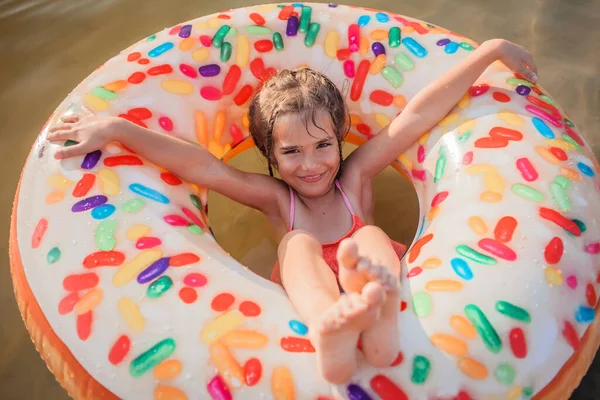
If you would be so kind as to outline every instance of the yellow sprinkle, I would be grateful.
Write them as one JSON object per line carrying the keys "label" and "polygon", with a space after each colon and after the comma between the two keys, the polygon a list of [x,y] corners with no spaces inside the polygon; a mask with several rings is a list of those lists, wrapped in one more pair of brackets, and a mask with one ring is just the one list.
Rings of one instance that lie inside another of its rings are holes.
{"label": "yellow sprinkle", "polygon": [[46,204],[54,204],[59,202],[63,200],[64,198],[64,192],[60,191],[56,191],[49,193],[46,198],[45,201]]}
{"label": "yellow sprinkle", "polygon": [[522,390],[520,386],[513,386],[506,394],[506,399],[509,400],[516,400],[520,398],[521,396]]}
{"label": "yellow sprinkle", "polygon": [[224,335],[240,326],[244,320],[243,316],[238,310],[233,310],[220,316],[205,326],[200,335],[200,338],[203,343],[213,343],[215,342]]}
{"label": "yellow sprinkle", "polygon": [[435,334],[430,337],[431,342],[437,347],[443,351],[450,354],[462,357],[466,356],[468,351],[467,343],[460,339],[450,335],[444,334]]}
{"label": "yellow sprinkle", "polygon": [[455,124],[459,119],[459,114],[457,113],[451,113],[442,119],[438,124],[438,126],[449,126]]}
{"label": "yellow sprinkle", "polygon": [[192,54],[192,58],[196,61],[203,61],[209,58],[210,54],[209,50],[208,49],[203,47],[193,51]]}
{"label": "yellow sprinkle", "polygon": [[425,145],[427,142],[430,136],[430,132],[426,132],[421,136],[419,137],[418,142],[421,145]]}
{"label": "yellow sprinkle", "polygon": [[402,95],[395,95],[393,99],[393,104],[397,107],[402,109],[406,106],[407,102],[406,98]]}
{"label": "yellow sprinkle", "polygon": [[468,219],[468,224],[471,229],[477,234],[481,236],[485,235],[487,232],[487,227],[485,221],[479,216],[473,216]]}
{"label": "yellow sprinkle", "polygon": [[549,149],[540,146],[536,146],[535,149],[538,154],[546,161],[552,164],[556,165],[560,164],[560,160],[553,154],[551,153]]}
{"label": "yellow sprinkle", "polygon": [[402,33],[409,34],[414,32],[415,31],[414,27],[413,27],[409,25],[405,26],[401,29]]}
{"label": "yellow sprinkle", "polygon": [[128,82],[125,80],[118,80],[107,84],[103,87],[107,90],[115,92],[123,89],[128,86]]}
{"label": "yellow sprinkle", "polygon": [[460,291],[463,287],[463,283],[455,280],[433,280],[426,283],[425,288],[426,290],[436,292],[449,292]]}
{"label": "yellow sprinkle", "polygon": [[208,28],[208,24],[205,22],[199,22],[194,25],[194,28],[198,30],[204,30]]}
{"label": "yellow sprinkle", "polygon": [[106,101],[94,95],[94,94],[89,93],[85,95],[83,99],[85,103],[86,103],[97,111],[105,111],[109,109],[110,108],[110,104]]}
{"label": "yellow sprinkle", "polygon": [[293,377],[290,370],[284,366],[280,366],[273,369],[271,380],[271,390],[275,400],[293,400],[295,396]]}
{"label": "yellow sprinkle", "polygon": [[219,111],[216,113],[214,125],[213,137],[216,142],[220,142],[225,129],[226,115],[224,111]]}
{"label": "yellow sprinkle", "polygon": [[359,51],[360,55],[364,55],[368,53],[369,49],[369,40],[365,37],[364,36],[360,38],[359,49]]}
{"label": "yellow sprinkle", "polygon": [[329,31],[326,36],[325,41],[325,52],[329,58],[335,58],[337,54],[337,52],[339,41],[339,35],[337,31]]}
{"label": "yellow sprinkle", "polygon": [[392,122],[391,121],[386,115],[379,113],[377,114],[375,114],[375,120],[378,125],[382,128],[384,128],[390,124]]}
{"label": "yellow sprinkle", "polygon": [[412,170],[412,162],[409,158],[405,153],[402,153],[399,157],[400,162],[402,163],[407,170]]}
{"label": "yellow sprinkle", "polygon": [[502,201],[503,197],[501,193],[489,191],[485,191],[480,195],[480,199],[482,202],[489,203],[496,203]]}
{"label": "yellow sprinkle", "polygon": [[211,28],[216,28],[220,26],[220,19],[215,17],[214,18],[210,18],[208,21],[208,26]]}
{"label": "yellow sprinkle", "polygon": [[172,387],[164,385],[159,385],[155,388],[154,395],[154,400],[188,400],[187,396],[184,392],[179,389]]}
{"label": "yellow sprinkle", "polygon": [[117,195],[120,191],[120,183],[118,175],[112,170],[105,168],[98,171],[98,175],[100,178],[102,185],[102,189],[104,194],[108,196],[113,196]]}
{"label": "yellow sprinkle", "polygon": [[179,45],[179,49],[183,51],[187,51],[191,49],[194,45],[196,41],[194,38],[190,37],[188,37],[181,41]]}
{"label": "yellow sprinkle", "polygon": [[582,179],[580,174],[572,169],[567,167],[561,167],[560,170],[561,173],[566,176],[569,180],[574,181],[581,181]]}
{"label": "yellow sprinkle", "polygon": [[505,185],[504,181],[501,176],[502,175],[496,174],[486,174],[484,177],[484,183],[487,188],[491,191],[500,193],[504,191]]}
{"label": "yellow sprinkle", "polygon": [[250,46],[248,38],[244,35],[238,35],[237,40],[237,44],[236,63],[240,68],[244,68],[248,65],[250,54]]}
{"label": "yellow sprinkle", "polygon": [[496,168],[493,166],[489,164],[472,164],[466,168],[466,172],[469,174],[473,175],[488,174],[492,173],[492,174],[496,173]]}
{"label": "yellow sprinkle", "polygon": [[263,5],[265,6],[261,6],[258,10],[265,13],[271,11],[276,8],[276,5]]}
{"label": "yellow sprinkle", "polygon": [[242,124],[245,126],[243,127],[249,128],[249,118],[247,114],[245,114],[242,118]]}
{"label": "yellow sprinkle", "polygon": [[144,319],[142,315],[139,310],[139,308],[130,298],[124,297],[117,302],[117,307],[122,317],[130,328],[136,333],[141,333],[144,327]]}
{"label": "yellow sprinkle", "polygon": [[431,208],[427,216],[427,220],[431,221],[432,220],[436,218],[440,211],[440,207],[439,206],[435,206]]}
{"label": "yellow sprinkle", "polygon": [[126,284],[136,277],[142,270],[157,260],[162,256],[162,252],[159,250],[152,249],[141,252],[137,255],[128,263],[122,266],[113,277],[113,284],[116,286],[122,286]]}
{"label": "yellow sprinkle", "polygon": [[203,112],[199,111],[194,113],[195,119],[195,123],[196,137],[200,144],[208,145],[208,132],[207,121],[205,116]]}
{"label": "yellow sprinkle", "polygon": [[166,91],[170,93],[177,94],[191,94],[194,90],[194,86],[189,83],[183,81],[175,80],[166,80],[161,82],[161,87]]}
{"label": "yellow sprinkle", "polygon": [[460,134],[470,131],[475,128],[475,120],[473,119],[468,119],[461,121],[460,125],[457,128],[457,132]]}
{"label": "yellow sprinkle", "polygon": [[525,125],[525,122],[523,118],[514,113],[510,111],[502,111],[497,113],[500,119],[508,124],[513,126],[520,127]]}
{"label": "yellow sprinkle", "polygon": [[94,309],[101,301],[103,297],[103,291],[100,287],[96,287],[87,293],[75,304],[74,308],[76,312],[80,315],[84,314],[89,311]]}
{"label": "yellow sprinkle", "polygon": [[442,261],[438,258],[429,258],[423,262],[422,267],[424,269],[434,269],[439,267],[442,263]]}
{"label": "yellow sprinkle", "polygon": [[260,349],[266,346],[268,342],[268,337],[260,333],[255,331],[245,330],[236,330],[228,333],[222,337],[220,341],[226,346],[234,348],[255,349]]}
{"label": "yellow sprinkle", "polygon": [[361,121],[360,117],[355,114],[351,114],[351,124],[354,125],[359,124]]}
{"label": "yellow sprinkle", "polygon": [[380,41],[378,40],[383,40],[388,38],[388,31],[386,30],[381,29],[377,29],[373,31],[369,35],[372,40]]}
{"label": "yellow sprinkle", "polygon": [[245,381],[243,369],[239,362],[235,358],[229,349],[224,344],[219,341],[216,341],[209,346],[210,357],[222,377],[227,383],[229,385],[233,387],[241,387],[243,382]]}
{"label": "yellow sprinkle", "polygon": [[547,139],[546,141],[550,146],[559,148],[563,150],[571,151],[575,151],[576,149],[575,145],[566,141],[563,139]]}
{"label": "yellow sprinkle", "polygon": [[383,68],[386,64],[386,58],[385,54],[379,54],[373,61],[370,66],[369,71],[369,73],[375,75],[379,73]]}
{"label": "yellow sprinkle", "polygon": [[475,328],[469,320],[462,316],[458,315],[452,315],[449,321],[451,326],[456,332],[465,337],[469,339],[473,339],[477,337],[477,332]]}
{"label": "yellow sprinkle", "polygon": [[146,234],[150,232],[151,228],[145,225],[141,225],[139,224],[133,226],[127,231],[126,235],[127,239],[134,241],[146,235]]}
{"label": "yellow sprinkle", "polygon": [[470,102],[470,95],[468,92],[459,100],[458,105],[458,106],[460,109],[464,109],[469,106]]}
{"label": "yellow sprinkle", "polygon": [[551,285],[556,286],[560,286],[563,282],[563,280],[562,271],[554,267],[547,267],[545,270],[545,277],[547,282]]}
{"label": "yellow sprinkle", "polygon": [[207,150],[217,158],[221,159],[222,158],[224,154],[224,150],[223,146],[218,143],[214,141],[210,141],[207,147],[206,146]]}
{"label": "yellow sprinkle", "polygon": [[163,380],[172,379],[180,375],[182,369],[182,365],[180,361],[173,359],[169,359],[171,360],[166,360],[162,362],[155,367],[153,371],[154,376],[156,379]]}
{"label": "yellow sprinkle", "polygon": [[486,379],[488,375],[487,369],[484,365],[477,361],[470,358],[463,358],[458,362],[458,366],[461,370],[464,373],[468,376],[474,379],[481,380]]}
{"label": "yellow sprinkle", "polygon": [[200,193],[200,189],[198,185],[193,183],[190,183],[190,186],[194,192],[195,193],[197,194]]}
{"label": "yellow sprinkle", "polygon": [[70,180],[61,175],[51,175],[47,180],[47,184],[52,187],[59,190],[65,190],[69,188],[69,186],[73,184],[73,181]]}

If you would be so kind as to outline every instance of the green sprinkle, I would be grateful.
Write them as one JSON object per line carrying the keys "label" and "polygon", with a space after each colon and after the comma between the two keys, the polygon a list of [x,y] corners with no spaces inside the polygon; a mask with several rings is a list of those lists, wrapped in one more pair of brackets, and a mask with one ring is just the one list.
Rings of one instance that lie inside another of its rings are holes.
{"label": "green sprinkle", "polygon": [[527,200],[538,202],[542,202],[544,199],[544,194],[537,190],[529,186],[522,184],[514,184],[511,188],[512,192],[517,195]]}
{"label": "green sprinkle", "polygon": [[395,60],[396,64],[404,71],[408,71],[414,68],[414,64],[412,60],[410,59],[406,53],[402,52],[396,55]]}
{"label": "green sprinkle", "polygon": [[187,227],[188,231],[192,233],[192,234],[199,235],[204,233],[204,232],[200,226],[193,224]]}
{"label": "green sprinkle", "polygon": [[150,35],[147,39],[148,42],[152,41],[156,39],[156,34],[152,34],[154,35]]}
{"label": "green sprinkle", "polygon": [[389,45],[391,48],[395,48],[400,46],[401,40],[401,32],[399,27],[391,27],[389,31]]}
{"label": "green sprinkle", "polygon": [[558,175],[555,179],[555,182],[565,189],[569,189],[570,188],[572,184],[570,180],[566,177],[562,175]]}
{"label": "green sprinkle", "polygon": [[457,142],[460,143],[466,142],[470,137],[472,135],[472,131],[469,131],[462,134],[457,137]]}
{"label": "green sprinkle", "polygon": [[531,82],[522,79],[514,78],[508,78],[506,82],[507,84],[512,85],[518,86],[519,85],[530,87],[536,86],[535,85],[535,84]]}
{"label": "green sprinkle", "polygon": [[403,78],[398,71],[391,66],[385,66],[381,71],[382,76],[395,88],[398,88],[403,82]]}
{"label": "green sprinkle", "polygon": [[550,183],[550,191],[555,202],[558,206],[561,211],[568,211],[572,209],[572,204],[565,191],[563,187],[557,183]]}
{"label": "green sprinkle", "polygon": [[547,103],[551,105],[556,106],[556,104],[554,100],[550,97],[546,95],[540,95],[540,98],[546,102]]}
{"label": "green sprinkle", "polygon": [[581,147],[572,137],[565,133],[564,132],[561,136],[563,139],[571,144],[575,147],[577,151],[581,151],[582,149]]}
{"label": "green sprinkle", "polygon": [[420,355],[414,356],[412,367],[412,374],[411,379],[413,383],[418,384],[424,384],[428,377],[430,370],[430,361],[425,357]]}
{"label": "green sprinkle", "polygon": [[231,27],[226,37],[232,37],[237,36],[238,32],[236,28],[235,27]]}
{"label": "green sprinkle", "polygon": [[533,388],[531,387],[526,387],[522,389],[522,394],[526,397],[531,397],[533,394]]}
{"label": "green sprinkle", "polygon": [[47,257],[47,262],[50,264],[52,264],[56,262],[60,259],[61,255],[61,252],[59,248],[58,247],[54,247],[48,252]]}
{"label": "green sprinkle", "polygon": [[474,326],[483,340],[487,348],[494,353],[499,353],[502,347],[502,343],[500,338],[483,312],[476,305],[470,304],[465,307],[465,313],[467,317]]}
{"label": "green sprinkle", "polygon": [[222,62],[226,62],[230,59],[232,52],[232,47],[231,43],[225,41],[222,45],[220,52],[220,59]]}
{"label": "green sprinkle", "polygon": [[173,339],[169,338],[158,343],[151,348],[134,359],[130,365],[130,374],[135,377],[141,376],[158,364],[168,358],[174,351],[176,347],[176,343]]}
{"label": "green sprinkle", "polygon": [[304,42],[307,47],[312,47],[314,44],[317,36],[320,29],[320,24],[315,22],[310,24],[308,31],[305,37],[305,41]]}
{"label": "green sprinkle", "polygon": [[255,35],[268,34],[272,31],[269,27],[264,26],[252,25],[253,26],[248,26],[246,29],[248,33]]}
{"label": "green sprinkle", "polygon": [[578,219],[573,219],[572,221],[576,224],[577,224],[581,232],[582,233],[586,232],[587,228],[584,222]]}
{"label": "green sprinkle", "polygon": [[155,299],[161,296],[172,287],[173,283],[172,279],[166,275],[159,278],[150,285],[147,290],[147,296],[152,299]]}
{"label": "green sprinkle", "polygon": [[106,251],[110,251],[114,249],[116,245],[116,241],[114,237],[114,233],[116,229],[116,220],[103,220],[98,226],[95,232],[95,239],[97,247],[101,250]]}
{"label": "green sprinkle", "polygon": [[202,211],[203,209],[200,198],[196,195],[192,194],[190,196],[191,201],[196,208]]}
{"label": "green sprinkle", "polygon": [[213,46],[217,48],[219,48],[222,46],[224,38],[230,30],[230,26],[228,25],[222,25],[218,30],[213,37],[212,42]]}
{"label": "green sprinkle", "polygon": [[495,376],[498,381],[499,382],[505,385],[511,385],[513,382],[516,375],[514,369],[510,366],[506,364],[499,364],[495,371]]}
{"label": "green sprinkle", "polygon": [[445,171],[446,161],[447,163],[447,158],[444,154],[437,159],[434,177],[434,182],[436,183],[440,181]]}
{"label": "green sprinkle", "polygon": [[498,301],[496,304],[496,310],[502,314],[514,319],[517,320],[528,323],[531,322],[530,314],[526,310],[522,308],[505,301]]}
{"label": "green sprinkle", "polygon": [[277,5],[277,8],[283,8],[286,6],[284,5]]}
{"label": "green sprinkle", "polygon": [[312,7],[303,5],[302,8],[300,21],[299,28],[299,32],[304,33],[305,33],[310,29],[309,27],[311,24],[311,19]]}
{"label": "green sprinkle", "polygon": [[97,87],[93,89],[92,89],[91,93],[100,98],[107,101],[113,100],[117,98],[117,94],[102,87]]}
{"label": "green sprinkle", "polygon": [[496,265],[497,261],[493,258],[480,253],[466,245],[460,245],[456,247],[457,253],[462,256],[478,263],[486,265]]}
{"label": "green sprinkle", "polygon": [[576,127],[575,126],[572,121],[569,121],[571,120],[565,118],[564,120],[565,124],[572,128]]}
{"label": "green sprinkle", "polygon": [[284,47],[282,36],[279,32],[275,32],[273,35],[273,40],[275,47],[277,51],[281,51],[285,48]]}
{"label": "green sprinkle", "polygon": [[67,140],[64,144],[65,147],[69,147],[75,145],[79,144],[78,143],[78,142],[71,140]]}
{"label": "green sprinkle", "polygon": [[122,210],[127,213],[132,214],[136,213],[142,209],[145,204],[144,200],[138,199],[131,199],[122,205]]}
{"label": "green sprinkle", "polygon": [[470,51],[474,49],[474,47],[469,44],[465,42],[461,42],[458,46],[466,50]]}
{"label": "green sprinkle", "polygon": [[413,303],[413,312],[419,317],[425,317],[431,314],[431,297],[429,293],[423,292],[418,292],[413,295],[412,301]]}

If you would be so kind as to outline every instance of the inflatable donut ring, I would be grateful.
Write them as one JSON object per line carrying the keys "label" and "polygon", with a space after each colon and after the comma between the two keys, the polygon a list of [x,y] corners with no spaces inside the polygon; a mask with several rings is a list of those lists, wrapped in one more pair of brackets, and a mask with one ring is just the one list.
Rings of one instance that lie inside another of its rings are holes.
{"label": "inflatable donut ring", "polygon": [[348,385],[330,385],[319,377],[308,333],[281,287],[253,273],[228,255],[211,235],[207,218],[207,190],[183,181],[116,143],[82,157],[58,161],[53,156],[60,145],[47,142],[46,131],[64,115],[86,104],[101,115],[118,115],[132,122],[198,143],[225,161],[254,146],[248,135],[247,109],[251,95],[277,70],[305,65],[326,73],[341,87],[346,85],[353,124],[349,141],[359,146],[389,123],[416,93],[478,46],[457,33],[411,18],[370,9],[322,4],[254,6],[202,17],[144,38],[94,71],[57,108],[34,145],[22,172],[11,223],[11,263],[16,295],[25,322],[37,348],[68,393],[75,398],[176,399],[291,398],[412,399],[567,398],[584,375],[598,347],[600,330],[595,319],[600,260],[600,199],[599,166],[585,140],[557,102],[540,87],[516,76],[500,63],[492,64],[452,111],[394,164],[410,178],[420,199],[421,220],[416,238],[402,262],[403,300],[399,309],[401,352],[389,368],[375,369],[364,362]]}

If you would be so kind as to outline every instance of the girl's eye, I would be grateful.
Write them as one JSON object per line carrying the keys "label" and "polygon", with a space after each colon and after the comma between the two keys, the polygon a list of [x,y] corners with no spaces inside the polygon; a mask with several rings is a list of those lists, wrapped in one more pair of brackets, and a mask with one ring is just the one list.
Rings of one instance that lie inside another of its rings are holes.
{"label": "girl's eye", "polygon": [[284,155],[291,154],[298,152],[298,150],[296,149],[291,149],[293,150],[288,150],[284,151]]}
{"label": "girl's eye", "polygon": [[319,148],[324,148],[330,146],[330,143],[321,143],[316,147]]}

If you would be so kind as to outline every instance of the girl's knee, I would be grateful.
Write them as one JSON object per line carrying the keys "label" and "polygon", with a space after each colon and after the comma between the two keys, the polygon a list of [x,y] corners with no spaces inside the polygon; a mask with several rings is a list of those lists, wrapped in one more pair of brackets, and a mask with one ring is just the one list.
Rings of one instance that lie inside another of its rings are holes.
{"label": "girl's knee", "polygon": [[278,252],[281,257],[283,251],[284,252],[289,251],[290,248],[298,249],[302,249],[306,251],[315,250],[320,250],[321,248],[320,244],[318,240],[315,236],[308,232],[303,230],[295,230],[290,232],[289,232],[284,236],[279,245]]}
{"label": "girl's knee", "polygon": [[387,238],[388,236],[382,229],[377,226],[373,225],[365,225],[357,230],[354,234],[353,237],[360,236],[374,237],[373,236],[379,237],[383,237]]}

